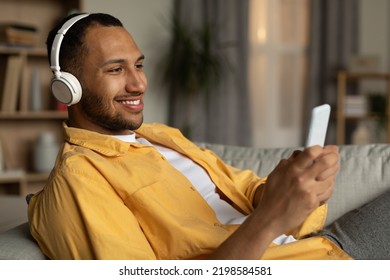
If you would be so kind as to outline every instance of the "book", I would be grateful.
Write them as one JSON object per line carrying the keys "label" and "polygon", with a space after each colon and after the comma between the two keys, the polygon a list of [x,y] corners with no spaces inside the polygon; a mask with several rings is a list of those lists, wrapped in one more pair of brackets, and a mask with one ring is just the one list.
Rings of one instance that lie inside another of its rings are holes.
{"label": "book", "polygon": [[2,104],[3,88],[4,88],[6,72],[8,59],[8,55],[2,54],[0,56],[0,110],[2,106]]}
{"label": "book", "polygon": [[36,44],[37,36],[37,27],[28,24],[14,23],[2,23],[0,26],[0,43],[5,45],[12,46],[33,46]]}
{"label": "book", "polygon": [[345,116],[363,116],[367,115],[368,111],[367,100],[366,96],[360,95],[349,95],[345,97],[344,112]]}
{"label": "book", "polygon": [[4,82],[2,86],[2,96],[1,107],[1,111],[8,111],[8,107],[10,102],[11,97],[9,96],[13,93],[11,93],[12,83],[13,78],[12,78],[16,72],[15,71],[15,66],[14,68],[15,62],[15,56],[8,56],[6,60],[6,66],[4,74]]}
{"label": "book", "polygon": [[29,111],[30,107],[30,94],[31,76],[31,72],[30,68],[26,65],[25,65],[22,70],[22,76],[21,78],[23,82],[21,84],[20,94],[19,101],[19,109],[21,112],[25,112]]}
{"label": "book", "polygon": [[9,55],[7,61],[7,65],[5,74],[2,94],[1,111],[4,112],[15,112],[17,108],[18,97],[19,93],[21,75],[22,71],[23,61],[23,57],[18,55]]}

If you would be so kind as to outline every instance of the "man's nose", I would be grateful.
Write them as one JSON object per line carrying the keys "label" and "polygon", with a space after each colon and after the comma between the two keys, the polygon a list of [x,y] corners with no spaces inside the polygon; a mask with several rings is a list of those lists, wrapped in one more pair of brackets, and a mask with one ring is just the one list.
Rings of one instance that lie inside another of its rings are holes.
{"label": "man's nose", "polygon": [[146,89],[147,84],[145,75],[143,72],[133,71],[128,75],[126,83],[126,91],[129,92],[144,92]]}

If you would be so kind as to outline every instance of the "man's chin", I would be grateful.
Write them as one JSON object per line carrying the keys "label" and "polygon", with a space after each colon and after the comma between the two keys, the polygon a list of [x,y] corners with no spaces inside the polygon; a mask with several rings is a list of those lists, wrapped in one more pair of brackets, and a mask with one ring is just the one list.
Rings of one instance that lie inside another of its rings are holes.
{"label": "man's chin", "polygon": [[106,129],[111,131],[115,131],[119,132],[120,131],[131,130],[135,130],[139,128],[142,124],[143,123],[143,119],[138,120],[136,121],[132,120],[116,119],[110,119],[112,120],[108,121],[105,119],[99,118],[101,119],[96,122],[101,124],[99,125],[103,127]]}
{"label": "man's chin", "polygon": [[140,120],[136,121],[129,121],[128,124],[128,129],[131,130],[135,130],[141,127],[143,123],[143,116]]}
{"label": "man's chin", "polygon": [[140,122],[140,123],[136,125],[132,125],[130,129],[131,130],[136,130],[142,126],[143,122]]}

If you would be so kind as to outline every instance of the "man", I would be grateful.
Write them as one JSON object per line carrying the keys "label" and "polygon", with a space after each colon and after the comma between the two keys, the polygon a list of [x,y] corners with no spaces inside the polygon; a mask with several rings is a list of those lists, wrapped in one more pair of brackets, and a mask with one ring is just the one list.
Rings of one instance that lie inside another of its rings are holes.
{"label": "man", "polygon": [[[143,68],[144,57],[131,36],[116,18],[105,14],[82,15],[76,21],[73,15],[65,19],[49,34],[47,42],[50,61],[56,76],[53,83],[54,94],[61,100],[62,83],[58,65],[53,62],[58,54],[61,68],[76,77],[82,90],[79,97],[70,96],[69,116],[65,125],[65,141],[45,188],[33,196],[29,204],[30,230],[45,255],[53,259],[307,259],[349,259],[354,250],[346,252],[339,247],[347,243],[330,229],[319,235],[327,210],[323,205],[331,195],[338,166],[339,154],[336,146],[313,147],[295,153],[288,159],[281,161],[267,179],[257,177],[252,171],[236,169],[225,164],[210,151],[204,151],[183,137],[178,130],[157,124],[143,124],[143,99],[147,86],[147,81]],[[62,35],[55,37],[59,28],[65,29]]]}

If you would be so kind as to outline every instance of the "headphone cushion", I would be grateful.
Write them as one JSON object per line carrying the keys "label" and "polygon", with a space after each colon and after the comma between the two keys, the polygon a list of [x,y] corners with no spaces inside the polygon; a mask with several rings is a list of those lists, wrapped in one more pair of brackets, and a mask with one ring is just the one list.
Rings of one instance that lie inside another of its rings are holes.
{"label": "headphone cushion", "polygon": [[51,81],[51,86],[52,92],[55,98],[60,102],[69,106],[77,103],[81,100],[82,92],[81,84],[75,76],[70,73],[66,72],[59,72],[62,74],[58,77],[54,76]]}

